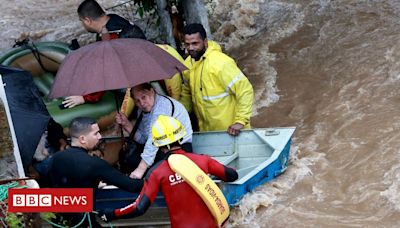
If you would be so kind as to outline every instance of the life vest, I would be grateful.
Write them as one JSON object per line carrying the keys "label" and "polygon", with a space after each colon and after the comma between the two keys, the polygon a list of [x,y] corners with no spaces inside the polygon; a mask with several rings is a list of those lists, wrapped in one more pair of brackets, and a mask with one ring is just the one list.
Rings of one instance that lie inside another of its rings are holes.
{"label": "life vest", "polygon": [[168,157],[168,163],[171,169],[178,174],[191,186],[202,199],[207,206],[214,218],[217,224],[220,226],[226,221],[229,216],[230,211],[229,206],[225,197],[222,192],[219,188],[209,176],[205,173],[191,160],[187,157],[183,155],[179,154],[173,154]]}

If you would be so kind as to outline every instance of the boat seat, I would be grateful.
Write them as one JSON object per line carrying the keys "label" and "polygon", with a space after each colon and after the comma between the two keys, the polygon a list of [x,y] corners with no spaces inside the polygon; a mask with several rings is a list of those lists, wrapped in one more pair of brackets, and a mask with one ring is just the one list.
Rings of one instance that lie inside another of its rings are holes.
{"label": "boat seat", "polygon": [[235,170],[238,172],[240,178],[241,177],[242,177],[254,170],[260,165],[258,164],[256,164],[256,165],[243,168]]}
{"label": "boat seat", "polygon": [[239,153],[236,152],[230,155],[226,156],[212,157],[216,160],[221,163],[225,165],[227,165],[233,161],[237,158],[238,158]]}

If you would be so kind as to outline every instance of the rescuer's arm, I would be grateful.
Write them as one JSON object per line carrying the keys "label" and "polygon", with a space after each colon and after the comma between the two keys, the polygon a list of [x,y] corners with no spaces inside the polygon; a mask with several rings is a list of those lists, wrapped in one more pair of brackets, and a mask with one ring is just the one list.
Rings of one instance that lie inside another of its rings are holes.
{"label": "rescuer's arm", "polygon": [[137,193],[141,191],[143,186],[143,182],[145,182],[141,179],[132,179],[127,176],[123,174],[103,160],[99,158],[96,158],[97,161],[95,166],[92,167],[94,167],[92,172],[97,174],[98,179],[99,179],[105,182],[110,185],[114,185],[124,190],[131,192],[135,192]]}
{"label": "rescuer's arm", "polygon": [[238,174],[236,170],[230,167],[224,165],[215,160],[210,157],[206,156],[208,157],[208,165],[209,173],[217,177],[226,182],[232,182],[238,179]]}
{"label": "rescuer's arm", "polygon": [[144,186],[140,194],[137,199],[133,203],[126,206],[122,208],[116,209],[111,209],[99,210],[99,217],[104,221],[108,222],[115,219],[124,218],[131,218],[136,217],[142,215],[147,211],[151,204],[155,199],[160,188],[160,184],[158,179],[154,175],[150,175],[149,180],[145,180]]}

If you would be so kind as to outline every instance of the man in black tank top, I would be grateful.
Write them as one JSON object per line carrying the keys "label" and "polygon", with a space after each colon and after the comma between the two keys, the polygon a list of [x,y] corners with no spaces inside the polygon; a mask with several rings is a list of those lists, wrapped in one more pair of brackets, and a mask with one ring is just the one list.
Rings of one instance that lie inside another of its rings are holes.
{"label": "man in black tank top", "polygon": [[[114,185],[129,192],[140,192],[143,185],[143,180],[132,179],[118,171],[105,161],[97,157],[93,157],[88,154],[88,151],[95,149],[101,138],[98,125],[93,119],[84,117],[78,117],[73,120],[70,125],[71,146],[63,151],[58,152],[51,158],[49,172],[51,181],[53,187],[64,188],[93,188],[94,195],[95,195],[99,182],[104,180],[107,184]],[[71,225],[75,225],[79,222],[83,215],[81,214],[76,214],[64,215],[63,213],[63,217],[71,221]]]}

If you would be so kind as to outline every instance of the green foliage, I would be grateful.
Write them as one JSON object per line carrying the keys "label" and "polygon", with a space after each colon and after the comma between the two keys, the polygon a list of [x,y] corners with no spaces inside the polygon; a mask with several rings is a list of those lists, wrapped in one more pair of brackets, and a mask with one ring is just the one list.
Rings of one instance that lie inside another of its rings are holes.
{"label": "green foliage", "polygon": [[[6,218],[5,220],[9,227],[12,228],[19,228],[32,227],[34,222],[35,221],[31,218],[27,217],[22,213],[8,213]],[[63,219],[63,217],[51,212],[44,212],[46,213],[41,213],[40,216],[43,220],[47,221],[51,221],[56,220],[58,224],[64,227],[69,227],[70,225],[68,221]]]}
{"label": "green foliage", "polygon": [[[138,7],[137,12],[143,19],[144,13],[151,12],[151,11],[156,9],[157,6],[155,1],[153,0],[133,0],[134,4],[139,6]],[[166,0],[169,4],[173,4],[178,5],[180,2],[180,0]]]}
{"label": "green foliage", "polygon": [[134,2],[137,6],[138,5],[137,13],[139,14],[142,19],[144,15],[147,12],[149,12],[156,8],[156,4],[154,0],[134,0]]}
{"label": "green foliage", "polygon": [[53,224],[53,223],[63,227],[71,227],[70,221],[66,220],[63,216],[57,213],[47,212],[43,213],[41,213],[41,218],[45,221],[49,223]]}
{"label": "green foliage", "polygon": [[23,228],[25,227],[24,218],[22,214],[8,213],[5,220],[9,227],[12,228]]}
{"label": "green foliage", "polygon": [[41,213],[41,218],[45,220],[51,220],[56,218],[56,214],[51,212],[44,212],[46,213]]}

